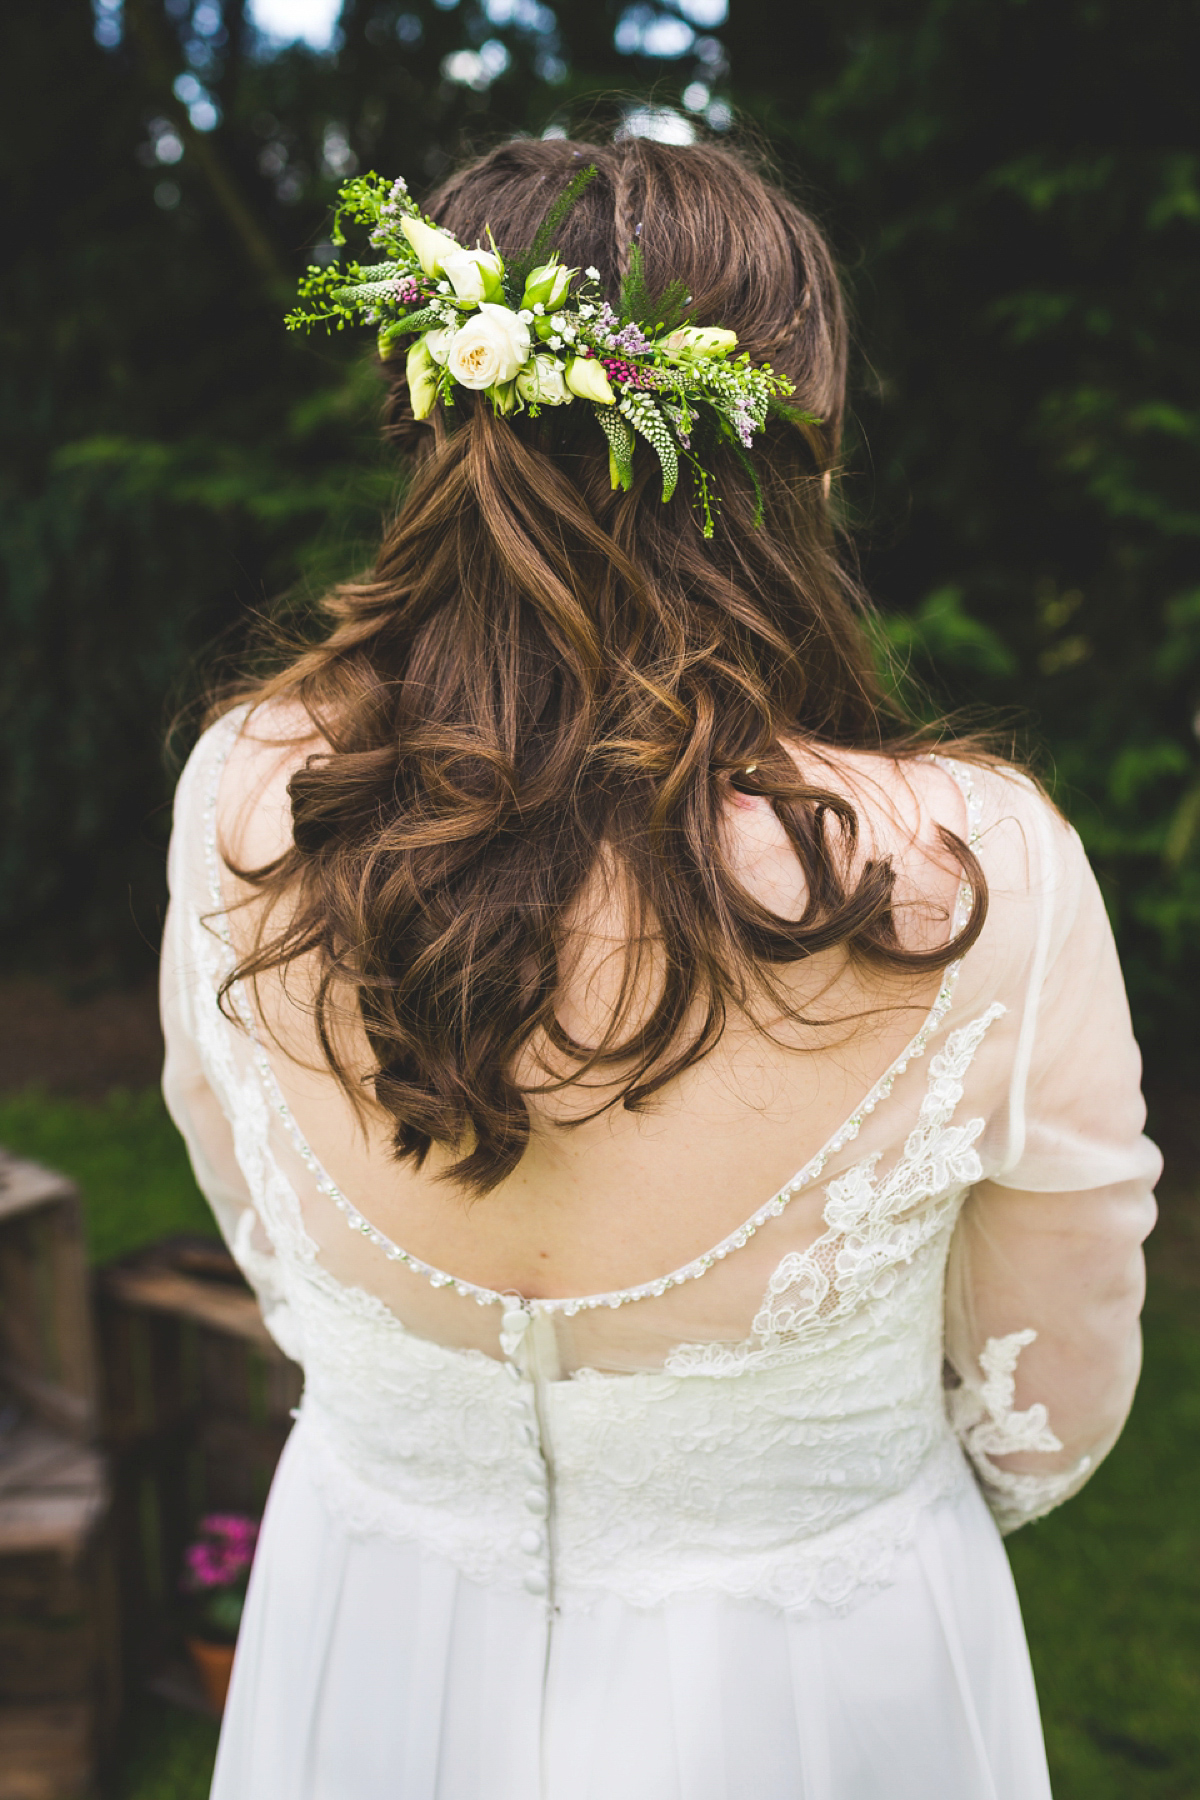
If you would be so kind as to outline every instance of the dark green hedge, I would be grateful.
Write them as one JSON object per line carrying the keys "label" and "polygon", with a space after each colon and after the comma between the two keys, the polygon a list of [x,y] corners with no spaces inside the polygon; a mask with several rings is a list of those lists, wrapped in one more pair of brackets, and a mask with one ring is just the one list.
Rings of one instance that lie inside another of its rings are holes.
{"label": "dark green hedge", "polygon": [[[336,51],[263,53],[235,1],[126,0],[120,43],[98,46],[86,0],[44,0],[14,16],[0,73],[0,131],[13,259],[2,299],[0,554],[5,576],[0,711],[6,826],[0,858],[0,920],[11,959],[132,967],[156,935],[169,778],[160,751],[166,721],[266,599],[286,589],[307,593],[362,555],[394,479],[373,441],[374,390],[346,347],[296,344],[278,329],[280,293],[324,231],[340,158],[432,179],[469,142],[614,114],[617,86],[669,107],[701,78],[770,141],[788,178],[829,224],[847,269],[859,339],[846,493],[869,582],[915,675],[939,701],[998,708],[1039,760],[1093,852],[1117,923],[1141,1030],[1162,1051],[1187,1043],[1200,963],[1200,570],[1200,360],[1193,320],[1200,283],[1200,175],[1193,92],[1200,14],[1181,0],[947,0],[920,9],[877,0],[731,0],[728,20],[673,58],[657,60],[613,46],[623,7],[348,0]],[[501,42],[510,64],[484,92],[442,75],[448,53]],[[171,82],[191,66],[223,112],[215,131],[191,132]],[[169,123],[185,145],[180,162],[156,161],[152,143]],[[713,17],[704,0],[677,0],[676,16]]]}

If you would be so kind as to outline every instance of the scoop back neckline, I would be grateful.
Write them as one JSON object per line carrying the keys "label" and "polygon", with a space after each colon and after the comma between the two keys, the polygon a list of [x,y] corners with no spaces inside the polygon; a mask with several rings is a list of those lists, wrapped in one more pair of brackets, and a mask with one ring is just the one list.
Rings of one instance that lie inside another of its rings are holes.
{"label": "scoop back neckline", "polygon": [[[630,1286],[587,1295],[531,1298],[513,1288],[498,1290],[459,1277],[405,1250],[370,1221],[333,1181],[302,1130],[280,1086],[241,983],[233,982],[228,995],[250,1040],[255,1068],[298,1156],[314,1178],[318,1191],[336,1205],[350,1228],[367,1238],[391,1261],[401,1263],[436,1288],[449,1288],[484,1305],[519,1306],[523,1311],[572,1316],[581,1311],[612,1308],[661,1295],[702,1275],[737,1249],[819,1177],[832,1156],[856,1138],[864,1121],[890,1093],[898,1077],[923,1053],[951,1007],[962,963],[961,956],[946,966],[938,992],[921,1026],[848,1116],[806,1163],[746,1220],[713,1247],[662,1276]],[[221,778],[251,706],[247,704],[234,709],[212,729],[218,745],[209,771],[204,810],[204,847],[211,908],[210,914],[226,950],[229,971],[237,960],[221,880],[216,823]],[[981,804],[968,766],[936,753],[928,759],[951,775],[963,795],[967,817],[967,842],[972,851],[978,847]],[[973,889],[966,880],[959,884],[950,937],[962,930],[973,902]]]}

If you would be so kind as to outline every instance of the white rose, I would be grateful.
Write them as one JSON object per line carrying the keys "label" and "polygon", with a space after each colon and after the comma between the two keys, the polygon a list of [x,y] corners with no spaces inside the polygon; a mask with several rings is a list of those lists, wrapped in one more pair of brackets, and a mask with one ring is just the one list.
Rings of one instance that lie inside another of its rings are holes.
{"label": "white rose", "polygon": [[475,306],[485,300],[494,300],[502,291],[503,266],[498,256],[486,251],[457,248],[452,252],[442,256],[442,271],[450,282],[458,299]]}
{"label": "white rose", "polygon": [[553,355],[537,354],[522,369],[516,379],[517,393],[525,402],[555,406],[570,403],[574,397],[566,385],[562,364]]}
{"label": "white rose", "polygon": [[453,378],[468,389],[482,390],[514,379],[530,355],[530,337],[528,328],[510,308],[497,304],[484,302],[464,326],[453,334],[447,358],[447,365]]}

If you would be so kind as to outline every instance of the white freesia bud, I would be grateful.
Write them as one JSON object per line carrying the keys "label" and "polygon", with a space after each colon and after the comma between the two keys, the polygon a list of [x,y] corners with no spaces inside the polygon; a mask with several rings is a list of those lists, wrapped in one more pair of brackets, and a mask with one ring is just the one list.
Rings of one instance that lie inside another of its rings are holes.
{"label": "white freesia bud", "polygon": [[576,356],[568,361],[565,378],[567,386],[576,396],[602,404],[610,405],[615,404],[616,397],[600,360]]}
{"label": "white freesia bud", "polygon": [[472,305],[478,305],[482,300],[494,301],[501,297],[503,266],[498,255],[478,249],[469,250],[456,247],[452,252],[443,256],[442,267],[458,299]]}
{"label": "white freesia bud", "polygon": [[542,353],[533,356],[525,365],[516,378],[516,389],[521,399],[529,403],[555,406],[571,403],[573,396],[566,383],[562,365],[556,357]]}
{"label": "white freesia bud", "polygon": [[422,336],[409,350],[406,362],[406,373],[413,415],[418,421],[429,416],[436,401],[438,384],[438,368],[429,352],[426,339]]}
{"label": "white freesia bud", "polygon": [[525,308],[552,310],[562,305],[568,296],[570,282],[573,271],[558,263],[547,263],[532,270],[526,282],[521,305]]}
{"label": "white freesia bud", "polygon": [[738,341],[736,333],[729,330],[714,328],[683,327],[670,334],[666,341],[666,349],[677,354],[689,354],[701,356],[726,355],[736,348]]}
{"label": "white freesia bud", "polygon": [[529,357],[531,345],[528,328],[509,307],[485,302],[452,338],[446,363],[454,379],[467,388],[481,390],[512,381]]}
{"label": "white freesia bud", "polygon": [[406,215],[400,222],[400,229],[418,258],[423,273],[431,279],[443,273],[445,257],[459,250],[456,240],[451,236],[425,224],[422,220]]}

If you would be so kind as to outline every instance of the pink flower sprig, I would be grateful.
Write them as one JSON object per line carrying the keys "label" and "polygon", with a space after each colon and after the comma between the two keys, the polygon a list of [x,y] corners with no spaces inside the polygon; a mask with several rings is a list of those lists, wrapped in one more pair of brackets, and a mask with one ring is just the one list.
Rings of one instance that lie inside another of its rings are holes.
{"label": "pink flower sprig", "polygon": [[640,388],[648,388],[655,385],[646,370],[641,370],[620,358],[604,356],[598,357],[610,380],[627,387]]}
{"label": "pink flower sprig", "polygon": [[190,1592],[203,1592],[232,1587],[243,1581],[252,1563],[258,1535],[258,1523],[247,1515],[214,1513],[206,1516],[200,1522],[201,1536],[186,1549],[183,1587]]}

